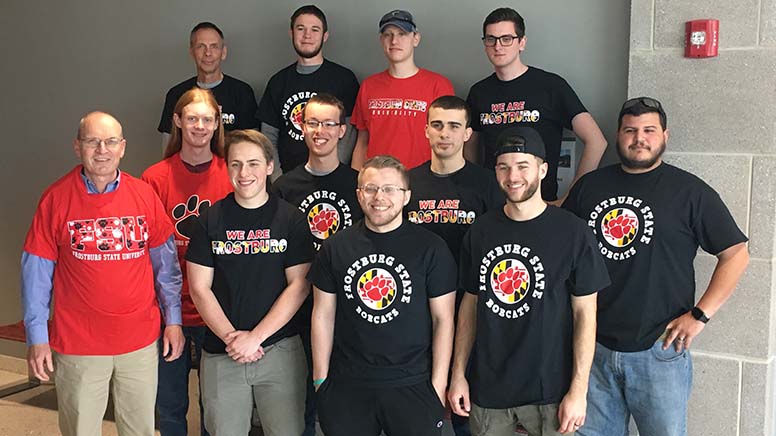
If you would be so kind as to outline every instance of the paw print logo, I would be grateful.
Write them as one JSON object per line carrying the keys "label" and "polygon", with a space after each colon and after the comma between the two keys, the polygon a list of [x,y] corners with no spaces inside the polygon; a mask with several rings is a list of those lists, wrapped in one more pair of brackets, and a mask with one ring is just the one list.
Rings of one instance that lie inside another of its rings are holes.
{"label": "paw print logo", "polygon": [[211,204],[209,200],[204,200],[200,202],[199,198],[197,194],[192,194],[185,204],[181,203],[175,206],[172,211],[172,217],[175,223],[177,233],[186,239],[190,239],[197,224],[197,217],[207,211]]}
{"label": "paw print logo", "polygon": [[639,222],[637,215],[629,209],[622,208],[612,210],[606,214],[602,220],[601,225],[602,234],[607,242],[614,247],[624,247],[629,245],[634,240],[638,230]]}
{"label": "paw print logo", "polygon": [[514,304],[519,302],[524,299],[528,292],[530,283],[530,276],[526,267],[521,261],[514,259],[508,259],[500,262],[495,266],[491,274],[491,286],[494,293],[501,302],[508,304]]}
{"label": "paw print logo", "polygon": [[340,226],[340,216],[337,210],[331,205],[327,203],[319,203],[312,207],[308,213],[307,218],[311,233],[319,240],[325,240],[336,232]]}
{"label": "paw print logo", "polygon": [[363,303],[371,309],[376,310],[381,310],[387,308],[395,299],[397,291],[396,288],[396,282],[391,274],[382,268],[372,268],[360,276],[358,283],[358,293]]}

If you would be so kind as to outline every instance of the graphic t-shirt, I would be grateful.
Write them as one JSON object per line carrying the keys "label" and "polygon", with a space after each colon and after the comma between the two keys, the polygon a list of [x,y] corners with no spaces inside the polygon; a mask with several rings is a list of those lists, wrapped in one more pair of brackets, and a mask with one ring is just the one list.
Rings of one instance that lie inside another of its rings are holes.
{"label": "graphic t-shirt", "polygon": [[323,291],[337,295],[333,350],[331,355],[329,377],[339,382],[364,386],[406,386],[430,379],[432,323],[428,300],[454,291],[456,274],[454,261],[444,242],[431,232],[404,221],[398,229],[385,233],[376,233],[369,230],[362,219],[352,227],[338,233],[324,243],[307,276],[312,284]]}
{"label": "graphic t-shirt", "polygon": [[366,130],[370,133],[367,149],[367,158],[379,155],[391,155],[400,160],[408,169],[413,168],[430,159],[430,149],[425,133],[425,127],[428,107],[437,97],[454,94],[452,83],[442,75],[421,68],[415,75],[407,78],[393,78],[387,70],[369,77],[363,82],[359,91],[351,122],[359,130]]}
{"label": "graphic t-shirt", "polygon": [[546,210],[536,218],[526,221],[513,221],[505,215],[502,208],[491,211],[478,218],[464,238],[460,263],[460,286],[468,292],[478,296],[476,334],[470,377],[471,398],[480,407],[501,409],[530,404],[558,403],[568,391],[573,370],[573,321],[571,297],[589,295],[610,284],[603,259],[596,251],[595,239],[581,220],[564,210],[548,205]]}
{"label": "graphic t-shirt", "polygon": [[501,207],[504,203],[504,197],[496,181],[494,172],[467,161],[464,167],[454,173],[446,175],[435,174],[431,169],[429,161],[409,171],[411,194],[411,200],[405,208],[406,215],[410,222],[421,225],[437,234],[446,242],[457,262],[463,236],[476,219],[491,209]]}
{"label": "graphic t-shirt", "polygon": [[574,91],[561,76],[529,66],[527,71],[511,81],[501,81],[494,73],[471,87],[467,101],[472,111],[472,128],[479,133],[480,160],[485,168],[493,168],[495,164],[496,139],[501,131],[511,126],[519,125],[532,127],[538,131],[544,141],[549,169],[547,176],[542,183],[542,197],[546,200],[555,200],[557,196],[557,172],[563,128],[571,129],[571,121],[576,115],[587,111]]}
{"label": "graphic t-shirt", "polygon": [[297,71],[297,63],[292,64],[278,72],[270,78],[259,105],[259,119],[279,130],[277,147],[282,171],[287,172],[306,162],[308,158],[308,150],[303,140],[302,117],[304,108],[308,100],[319,93],[328,93],[334,95],[344,103],[346,117],[352,113],[359,87],[358,81],[352,71],[331,61],[325,60],[315,72],[308,74],[302,74]]}
{"label": "graphic t-shirt", "polygon": [[207,170],[200,173],[191,172],[185,166],[180,157],[180,152],[149,167],[142,175],[142,180],[150,184],[161,200],[169,218],[175,225],[174,237],[182,272],[183,282],[181,293],[181,306],[183,326],[203,326],[204,322],[198,313],[189,292],[185,255],[191,237],[197,224],[197,217],[201,215],[214,203],[232,191],[225,162],[222,158],[214,156]]}
{"label": "graphic t-shirt", "polygon": [[[256,99],[251,86],[240,80],[224,74],[222,82],[217,86],[210,89],[219,105],[221,116],[221,121],[226,131],[241,129],[258,129],[260,125],[256,117],[257,109]],[[163,110],[158,127],[159,133],[170,133],[171,131],[174,109],[180,97],[187,91],[197,86],[197,77],[195,76],[175,86],[169,90],[166,96]]]}
{"label": "graphic t-shirt", "polygon": [[699,246],[709,253],[716,254],[747,239],[737,226],[730,213],[716,192],[696,176],[663,162],[659,167],[646,173],[629,175],[618,165],[612,165],[585,175],[574,186],[563,206],[585,220],[598,239],[598,252],[604,256],[613,284],[599,293],[597,341],[608,348],[626,353],[649,349],[665,330],[666,325],[673,319],[689,311],[694,305],[695,290],[694,261]]}
{"label": "graphic t-shirt", "polygon": [[[225,315],[237,330],[251,330],[264,318],[288,284],[285,275],[286,268],[311,261],[313,254],[311,236],[303,216],[295,207],[271,194],[267,202],[257,209],[245,209],[236,202],[232,193],[218,202],[201,215],[186,254],[186,261],[215,269],[211,288]],[[225,353],[225,344],[208,328],[202,348],[209,353]],[[288,323],[261,343],[265,347],[297,333],[292,323]]]}
{"label": "graphic t-shirt", "polygon": [[117,189],[111,193],[89,194],[81,176],[82,166],[80,165],[48,188],[42,196],[24,244],[24,251],[56,263],[53,281],[53,323],[49,340],[51,348],[62,354],[85,355],[116,355],[135,351],[151,344],[158,338],[161,320],[159,306],[154,289],[154,277],[149,250],[165,243],[173,232],[172,226],[159,199],[149,185],[123,172]]}

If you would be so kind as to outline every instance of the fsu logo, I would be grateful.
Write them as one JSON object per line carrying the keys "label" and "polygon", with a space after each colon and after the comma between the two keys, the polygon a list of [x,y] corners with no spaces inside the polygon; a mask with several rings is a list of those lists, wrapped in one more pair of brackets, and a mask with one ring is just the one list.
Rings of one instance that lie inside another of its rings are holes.
{"label": "fsu logo", "polygon": [[144,249],[148,238],[148,225],[144,216],[128,217],[107,217],[103,218],[75,220],[67,223],[71,246],[74,250],[83,251],[97,250],[101,252],[135,251]]}
{"label": "fsu logo", "polygon": [[625,208],[616,208],[607,213],[603,218],[601,222],[601,232],[606,241],[611,245],[617,247],[624,247],[629,245],[634,239],[638,231],[639,225],[639,221],[637,216],[632,210]]}
{"label": "fsu logo", "polygon": [[358,281],[358,294],[364,304],[371,309],[376,310],[383,310],[390,306],[395,299],[397,288],[396,283],[392,275],[382,268],[372,268],[363,273]]}
{"label": "fsu logo", "polygon": [[527,294],[530,287],[530,278],[528,270],[523,263],[515,259],[507,259],[501,261],[495,265],[490,275],[490,279],[492,290],[501,303],[514,304],[523,300]]}
{"label": "fsu logo", "polygon": [[340,226],[340,216],[336,209],[331,205],[327,203],[318,203],[311,208],[307,214],[307,219],[312,235],[320,240],[325,240],[336,232]]}

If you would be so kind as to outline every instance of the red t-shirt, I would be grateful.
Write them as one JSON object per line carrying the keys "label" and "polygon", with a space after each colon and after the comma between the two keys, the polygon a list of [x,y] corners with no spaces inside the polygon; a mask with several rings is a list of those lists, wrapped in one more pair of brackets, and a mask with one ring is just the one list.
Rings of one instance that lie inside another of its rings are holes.
{"label": "red t-shirt", "polygon": [[454,95],[453,87],[450,81],[443,76],[425,69],[420,69],[414,76],[400,79],[392,77],[387,70],[368,77],[361,85],[353,112],[351,122],[357,129],[369,131],[369,140],[367,148],[367,158],[385,154],[395,156],[409,169],[417,166],[430,159],[430,147],[424,131],[427,119],[427,107],[437,98],[444,95]]}
{"label": "red t-shirt", "polygon": [[207,170],[200,173],[194,173],[188,170],[180,159],[180,152],[149,167],[142,175],[142,179],[151,185],[161,199],[168,217],[175,225],[175,242],[183,275],[181,298],[182,321],[184,326],[201,326],[205,325],[194,304],[189,292],[186,268],[185,255],[189,244],[190,228],[197,223],[197,217],[214,203],[233,191],[229,178],[225,161],[221,158],[215,156]]}
{"label": "red t-shirt", "polygon": [[116,192],[88,195],[79,165],[48,188],[42,196],[24,245],[25,252],[56,262],[53,284],[53,323],[49,338],[50,346],[58,353],[80,355],[115,355],[136,351],[158,340],[161,322],[159,305],[154,290],[154,278],[149,249],[163,244],[172,233],[172,227],[158,198],[147,184],[125,173],[121,173],[121,180]]}

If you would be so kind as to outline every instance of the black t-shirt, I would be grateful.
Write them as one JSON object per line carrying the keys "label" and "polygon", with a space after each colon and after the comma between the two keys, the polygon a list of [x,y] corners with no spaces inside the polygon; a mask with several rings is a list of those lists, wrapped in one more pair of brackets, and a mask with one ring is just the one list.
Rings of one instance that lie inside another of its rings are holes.
{"label": "black t-shirt", "polygon": [[[227,197],[217,202],[199,217],[199,225],[191,238],[185,260],[215,269],[211,288],[225,315],[237,330],[251,330],[263,319],[288,284],[285,275],[286,268],[311,261],[313,254],[311,236],[304,218],[295,207],[274,195],[262,206],[256,209],[246,209],[235,203],[234,194],[230,193]],[[210,353],[225,353],[225,344],[209,329],[205,337],[203,348]],[[290,322],[270,336],[262,345],[267,346],[297,333]]]}
{"label": "black t-shirt", "polygon": [[452,174],[442,175],[433,173],[429,161],[409,171],[411,199],[405,209],[405,214],[410,222],[421,225],[439,235],[447,244],[457,262],[460,252],[461,240],[475,219],[491,209],[501,207],[504,203],[504,196],[496,181],[494,172],[467,161],[464,167]]}
{"label": "black t-shirt", "polygon": [[336,169],[327,175],[319,176],[313,175],[305,169],[305,165],[301,165],[289,172],[284,174],[273,183],[272,191],[285,200],[299,208],[306,218],[316,251],[320,249],[322,243],[336,232],[348,227],[363,217],[363,213],[358,203],[356,195],[358,172],[350,167],[341,163]]}
{"label": "black t-shirt", "polygon": [[604,256],[613,284],[599,294],[597,340],[606,347],[617,351],[632,352],[649,349],[661,335],[670,321],[694,307],[695,283],[693,262],[699,246],[711,254],[716,254],[747,239],[737,226],[727,208],[714,190],[696,176],[665,163],[653,170],[642,174],[628,174],[617,164],[590,173],[579,180],[571,191],[563,206],[585,220],[598,239],[598,251]]}
{"label": "black t-shirt", "polygon": [[359,87],[356,77],[352,71],[331,61],[325,60],[315,72],[308,74],[301,74],[296,70],[297,64],[292,64],[278,72],[270,78],[259,105],[259,118],[265,123],[279,129],[278,150],[281,168],[285,172],[305,163],[308,158],[308,150],[303,140],[302,113],[307,101],[318,93],[328,93],[334,95],[344,103],[346,116],[351,115]]}
{"label": "black t-shirt", "polygon": [[564,210],[548,205],[546,210],[536,218],[520,222],[509,219],[501,208],[487,213],[476,221],[464,238],[461,255],[460,286],[468,292],[478,296],[476,336],[470,378],[472,400],[481,407],[501,409],[530,404],[558,403],[568,391],[573,370],[573,321],[571,297],[589,295],[610,284],[603,259],[596,251],[595,239],[583,221]]}
{"label": "black t-shirt", "polygon": [[[255,96],[252,88],[246,83],[240,80],[224,74],[222,82],[217,86],[210,89],[220,107],[222,123],[226,131],[241,129],[258,129],[259,123],[256,117],[257,107]],[[167,93],[161,118],[157,129],[161,133],[171,133],[173,114],[176,103],[185,92],[197,86],[197,77],[195,76],[171,88]]]}
{"label": "black t-shirt", "polygon": [[428,380],[431,372],[432,321],[428,300],[454,291],[456,283],[455,263],[443,240],[429,231],[405,221],[395,230],[385,233],[376,233],[368,229],[362,219],[352,227],[336,234],[324,243],[315,260],[308,275],[310,282],[323,291],[337,295],[333,351],[330,362],[329,377],[341,382],[366,386],[405,386]]}
{"label": "black t-shirt", "polygon": [[494,168],[496,160],[494,156],[497,137],[502,130],[517,124],[531,127],[537,130],[545,144],[549,171],[542,183],[542,197],[546,200],[555,200],[557,196],[557,172],[563,128],[571,129],[571,121],[576,115],[587,111],[576,94],[567,82],[561,76],[529,66],[527,71],[520,76],[510,81],[501,81],[494,73],[471,87],[467,100],[472,110],[472,128],[479,133],[480,158],[486,168]]}

